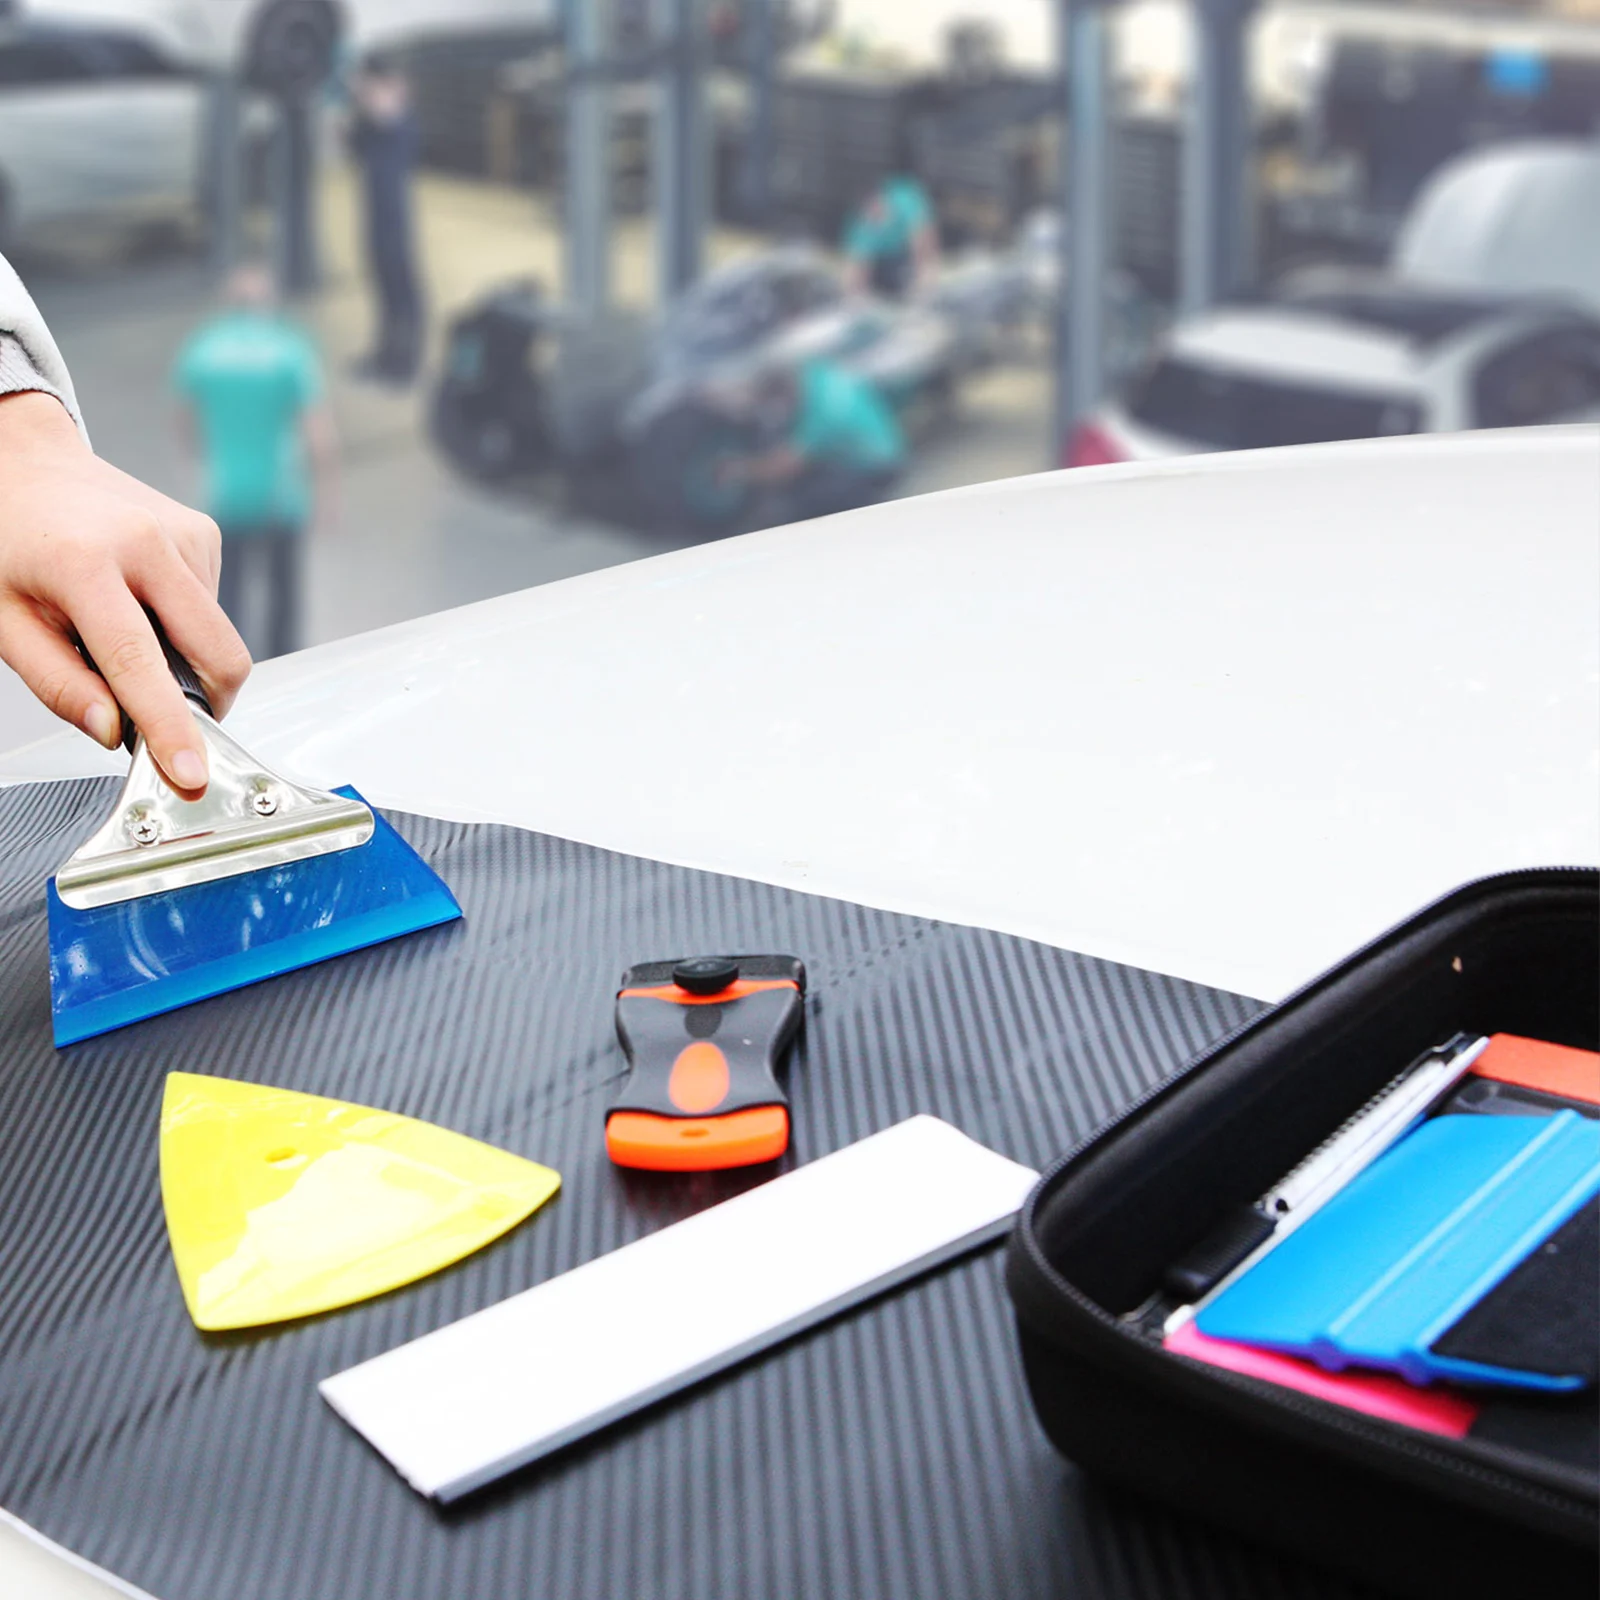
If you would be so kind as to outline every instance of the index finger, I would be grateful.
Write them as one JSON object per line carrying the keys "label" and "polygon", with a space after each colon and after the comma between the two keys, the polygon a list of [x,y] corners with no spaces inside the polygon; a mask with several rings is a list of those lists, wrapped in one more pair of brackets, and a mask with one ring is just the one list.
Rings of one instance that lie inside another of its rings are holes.
{"label": "index finger", "polygon": [[125,586],[114,581],[96,586],[74,621],[96,665],[121,707],[144,736],[153,759],[171,784],[193,799],[204,792],[209,777],[205,749],[195,718],[170,668],[147,615]]}

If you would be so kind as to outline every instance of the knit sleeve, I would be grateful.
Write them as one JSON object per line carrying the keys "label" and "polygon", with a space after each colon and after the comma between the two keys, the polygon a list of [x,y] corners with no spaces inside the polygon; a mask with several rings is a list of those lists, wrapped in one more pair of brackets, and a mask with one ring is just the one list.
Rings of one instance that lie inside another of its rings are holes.
{"label": "knit sleeve", "polygon": [[60,390],[41,373],[20,341],[10,334],[0,332],[0,396],[27,391],[38,391],[61,399]]}
{"label": "knit sleeve", "polygon": [[3,371],[8,393],[24,389],[39,389],[59,397],[82,431],[83,423],[68,370],[45,322],[13,267],[0,255],[0,334],[17,349],[5,351]]}

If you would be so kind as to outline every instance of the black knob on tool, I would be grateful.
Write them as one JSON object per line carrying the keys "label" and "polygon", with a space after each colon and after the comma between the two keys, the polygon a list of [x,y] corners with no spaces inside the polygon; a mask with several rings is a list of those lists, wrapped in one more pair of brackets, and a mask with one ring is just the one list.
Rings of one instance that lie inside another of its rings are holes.
{"label": "black knob on tool", "polygon": [[687,992],[697,995],[713,995],[725,990],[738,979],[740,970],[737,962],[731,958],[710,956],[685,959],[674,966],[672,975],[674,983]]}

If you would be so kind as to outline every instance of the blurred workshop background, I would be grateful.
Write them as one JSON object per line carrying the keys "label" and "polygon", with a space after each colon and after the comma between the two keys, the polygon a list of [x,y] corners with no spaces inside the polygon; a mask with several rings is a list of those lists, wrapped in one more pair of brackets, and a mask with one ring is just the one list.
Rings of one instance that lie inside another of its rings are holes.
{"label": "blurred workshop background", "polygon": [[[1347,0],[0,0],[0,239],[60,338],[100,453],[162,489],[212,509],[230,540],[227,596],[258,657],[686,544],[861,503],[1062,466],[1329,439],[1600,417],[1600,0],[1360,4]],[[0,683],[0,750],[54,727],[7,672]]]}

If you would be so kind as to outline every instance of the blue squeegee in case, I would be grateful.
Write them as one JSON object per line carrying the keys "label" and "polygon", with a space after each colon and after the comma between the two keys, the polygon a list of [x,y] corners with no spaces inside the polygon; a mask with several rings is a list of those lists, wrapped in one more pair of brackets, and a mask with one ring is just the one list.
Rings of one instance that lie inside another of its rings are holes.
{"label": "blue squeegee in case", "polygon": [[105,821],[63,866],[47,888],[52,1018],[55,1042],[62,1046],[344,953],[458,918],[461,908],[439,877],[352,788],[324,791],[292,782],[268,769],[221,729],[192,668],[162,638],[175,676],[191,704],[208,753],[210,783],[200,800],[188,800],[168,786],[140,737],[127,733],[133,759],[121,792]]}
{"label": "blue squeegee in case", "polygon": [[1198,1313],[1197,1324],[1206,1335],[1305,1356],[1332,1370],[1360,1366],[1394,1371],[1418,1384],[1440,1379],[1536,1390],[1571,1391],[1588,1381],[1582,1374],[1543,1373],[1451,1357],[1432,1348],[1457,1322],[1600,1191],[1600,1122],[1567,1110],[1550,1117],[1439,1116],[1423,1123]]}

